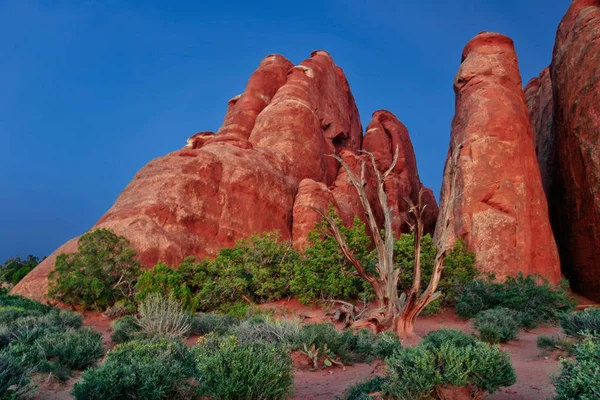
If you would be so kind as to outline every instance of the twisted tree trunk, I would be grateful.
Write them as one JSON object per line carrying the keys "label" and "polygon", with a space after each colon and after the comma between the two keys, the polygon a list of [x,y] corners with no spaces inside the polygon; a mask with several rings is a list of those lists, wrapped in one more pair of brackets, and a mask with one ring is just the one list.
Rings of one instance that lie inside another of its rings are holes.
{"label": "twisted tree trunk", "polygon": [[[409,214],[415,218],[411,226],[415,236],[414,249],[413,283],[408,293],[399,293],[398,288],[399,279],[402,269],[395,269],[393,256],[394,246],[394,235],[392,227],[392,209],[388,206],[386,193],[384,188],[385,181],[396,165],[398,158],[398,149],[396,149],[391,166],[382,174],[377,167],[372,153],[364,152],[369,157],[362,159],[360,178],[356,176],[347,164],[338,155],[332,155],[347,172],[350,183],[354,186],[367,216],[368,225],[374,241],[378,262],[376,268],[377,274],[370,274],[354,255],[345,240],[336,221],[321,210],[314,208],[327,222],[343,254],[354,267],[358,275],[372,286],[377,300],[377,308],[366,314],[364,319],[374,323],[378,330],[392,330],[401,338],[414,336],[414,321],[426,306],[441,295],[436,291],[443,269],[443,262],[446,251],[440,251],[437,255],[431,280],[427,288],[421,293],[421,264],[420,255],[421,241],[424,233],[423,214],[425,207],[422,201],[422,192],[419,193],[417,205],[410,199],[405,199],[409,207]],[[376,180],[378,199],[384,215],[383,238],[376,220],[365,189],[367,183],[365,178],[367,158],[371,162]]]}

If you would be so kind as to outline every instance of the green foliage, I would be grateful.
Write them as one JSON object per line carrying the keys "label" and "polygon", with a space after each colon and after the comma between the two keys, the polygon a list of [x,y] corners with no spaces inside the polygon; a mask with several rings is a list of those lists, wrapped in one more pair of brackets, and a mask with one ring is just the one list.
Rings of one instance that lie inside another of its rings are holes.
{"label": "green foliage", "polygon": [[564,351],[569,354],[574,354],[574,344],[565,339],[558,336],[546,336],[542,335],[537,337],[537,348],[543,349],[551,351],[558,350]]}
{"label": "green foliage", "polygon": [[104,354],[104,349],[102,345],[102,335],[98,332],[88,328],[83,329],[58,332],[45,336],[37,340],[36,344],[45,358],[50,362],[55,363],[73,370],[83,370],[91,365]]}
{"label": "green foliage", "polygon": [[458,347],[474,346],[477,341],[476,338],[461,331],[454,329],[440,329],[428,333],[423,339],[422,345],[427,348],[432,349],[438,349],[447,344]]}
{"label": "green foliage", "polygon": [[191,317],[189,313],[183,309],[177,300],[171,297],[166,297],[160,294],[152,293],[140,302],[138,310],[139,317],[137,321],[139,325],[148,337],[158,336],[162,336],[183,338],[189,335],[191,328]]}
{"label": "green foliage", "polygon": [[581,337],[588,333],[600,335],[600,308],[590,308],[585,310],[568,314],[564,314],[560,319],[560,325],[568,336],[577,336]]}
{"label": "green foliage", "polygon": [[130,242],[124,237],[118,236],[109,229],[100,229],[87,233],[80,238],[77,253],[61,254],[57,257],[55,268],[49,275],[49,288],[48,295],[52,298],[73,305],[77,305],[82,309],[103,310],[122,299],[133,300],[135,283],[140,271],[140,264],[135,258],[136,254],[134,250],[128,247]]}
{"label": "green foliage", "polygon": [[[517,380],[510,362],[510,357],[507,353],[476,340],[471,344],[463,345],[473,339],[468,336],[462,336],[451,330],[446,330],[442,333],[434,333],[419,346],[396,351],[387,361],[390,377],[383,385],[382,392],[391,398],[396,399],[416,398],[423,399],[429,398],[437,388],[445,384],[462,387],[472,385],[480,392],[486,391],[491,393],[503,386],[510,386]],[[445,337],[451,340],[439,342]]]}
{"label": "green foliage", "polygon": [[305,345],[308,349],[314,345],[316,350],[321,354],[330,352],[340,357],[344,361],[350,360],[350,353],[354,340],[354,335],[348,331],[343,334],[337,331],[332,323],[319,323],[315,324],[304,325],[295,339],[294,347],[301,349]]}
{"label": "green foliage", "polygon": [[8,283],[11,287],[15,285],[40,263],[40,259],[32,255],[28,255],[24,260],[19,257],[16,257],[8,260],[2,265],[0,265],[0,283]]}
{"label": "green foliage", "polygon": [[279,241],[279,233],[265,233],[265,234],[238,241],[233,249],[222,249],[214,260],[204,260],[195,264],[191,259],[186,259],[179,269],[185,282],[196,295],[196,299],[199,309],[204,311],[219,310],[228,305],[237,304],[248,299],[256,303],[260,303],[277,300],[290,295],[290,283],[292,279],[294,266],[298,261],[300,256],[293,248],[289,242]]}
{"label": "green foliage", "polygon": [[588,337],[581,343],[575,346],[576,361],[566,359],[562,361],[561,370],[559,375],[553,378],[553,384],[555,385],[557,394],[556,400],[591,400],[600,398],[600,340]]}
{"label": "green foliage", "polygon": [[192,310],[196,310],[196,302],[192,295],[191,291],[185,282],[183,274],[179,271],[169,267],[165,264],[159,262],[154,268],[147,270],[139,277],[135,288],[136,290],[135,300],[139,302],[143,301],[149,294],[159,294],[168,297],[172,297],[178,301],[185,309]]}
{"label": "green foliage", "polygon": [[246,320],[242,322],[230,331],[233,336],[237,337],[240,343],[245,344],[250,344],[263,342],[279,344],[293,343],[299,335],[301,330],[299,322],[290,320],[277,320],[271,317],[263,318],[259,317]]}
{"label": "green foliage", "polygon": [[367,330],[362,330],[355,334],[349,330],[341,333],[336,330],[333,324],[327,323],[321,323],[319,324],[311,324],[302,326],[298,334],[292,336],[293,339],[292,344],[295,349],[302,349],[305,347],[309,349],[314,346],[315,351],[321,355],[329,354],[338,358],[345,363],[349,362],[370,361],[375,358],[384,358],[392,354],[394,351],[402,348],[401,344],[397,336],[390,332],[384,332],[376,335]]}
{"label": "green foliage", "polygon": [[20,359],[8,351],[2,350],[0,353],[0,400],[6,400],[18,398],[26,392],[30,381],[29,376],[30,372],[23,364]]}
{"label": "green foliage", "polygon": [[104,352],[102,345],[102,336],[98,333],[89,329],[79,329],[82,324],[82,317],[74,312],[59,310],[16,296],[5,296],[0,296],[0,350],[3,362],[7,363],[7,369],[5,375],[0,374],[0,381],[7,382],[12,380],[11,376],[17,376],[18,380],[25,385],[32,373],[49,373],[63,381],[70,375],[72,370],[81,370],[95,362]]}
{"label": "green foliage", "polygon": [[[344,299],[355,299],[361,297],[370,297],[372,290],[368,284],[356,275],[356,271],[350,262],[345,258],[332,234],[326,221],[322,221],[316,225],[315,230],[309,233],[309,247],[305,248],[304,258],[295,264],[294,278],[291,284],[291,291],[305,304],[318,300],[331,298]],[[366,231],[365,225],[356,217],[351,228],[346,227],[331,207],[329,213],[334,216],[349,247],[355,256],[367,269],[374,271],[376,257],[371,253],[372,242]]]}
{"label": "green foliage", "polygon": [[191,323],[191,334],[196,335],[205,335],[213,332],[217,334],[224,334],[239,324],[241,319],[227,315],[221,315],[213,313],[201,313],[203,312],[193,315]]}
{"label": "green foliage", "polygon": [[107,308],[104,313],[109,319],[119,318],[127,315],[131,315],[136,313],[137,308],[133,303],[128,300],[123,299],[118,301],[113,305]]}
{"label": "green foliage", "polygon": [[570,311],[574,308],[575,302],[569,296],[565,286],[553,286],[541,277],[533,276],[524,276],[520,274],[515,277],[509,277],[504,283],[496,283],[489,280],[477,279],[467,283],[457,299],[456,309],[459,316],[463,318],[472,318],[480,312],[488,309],[500,307],[507,308],[519,312],[519,325],[524,328],[532,328],[541,323],[556,323],[562,313]]}
{"label": "green foliage", "polygon": [[[454,305],[458,294],[466,284],[474,279],[477,274],[474,264],[475,260],[474,254],[468,251],[463,240],[459,239],[444,260],[444,269],[437,289],[442,295],[439,300],[431,304],[423,311],[423,315],[434,315],[442,311],[442,307]],[[414,262],[414,234],[404,234],[394,243],[394,262],[397,268],[402,268],[399,286],[401,290],[412,287]],[[436,250],[432,237],[428,234],[422,237],[421,248],[422,287],[427,287],[432,276],[436,254]]]}
{"label": "green foliage", "polygon": [[342,396],[337,399],[342,400],[370,400],[375,398],[368,395],[371,393],[375,393],[381,391],[387,379],[377,376],[364,382],[352,386],[345,391],[343,396]]}
{"label": "green foliage", "polygon": [[198,393],[208,399],[231,400],[243,399],[250,400],[271,399],[275,400],[287,398],[291,394],[293,387],[293,374],[291,357],[284,347],[266,343],[240,344],[235,336],[220,338],[209,335],[206,340],[200,341],[198,345],[194,350],[197,367]]}
{"label": "green foliage", "polygon": [[138,339],[143,339],[142,329],[135,317],[129,315],[114,321],[111,325],[112,330],[111,341],[116,344]]}
{"label": "green foliage", "polygon": [[104,364],[97,368],[89,369],[83,373],[81,382],[75,384],[72,394],[77,400],[104,400],[137,399],[141,400],[184,399],[193,398],[193,388],[189,381],[195,374],[195,367],[193,357],[183,342],[161,339],[148,341],[133,341],[116,346],[108,355]]}
{"label": "green foliage", "polygon": [[519,330],[517,319],[517,315],[513,310],[505,308],[495,308],[480,312],[474,319],[474,327],[479,333],[480,340],[490,343],[504,343],[514,339],[517,337]]}

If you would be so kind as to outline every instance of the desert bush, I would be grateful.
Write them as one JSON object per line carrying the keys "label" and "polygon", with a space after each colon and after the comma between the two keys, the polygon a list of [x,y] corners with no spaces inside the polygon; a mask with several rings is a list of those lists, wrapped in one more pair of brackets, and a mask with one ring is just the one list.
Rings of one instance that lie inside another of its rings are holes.
{"label": "desert bush", "polygon": [[123,317],[127,315],[132,315],[136,313],[137,309],[135,304],[127,300],[118,300],[114,305],[110,306],[105,310],[103,314],[110,319],[114,319]]}
{"label": "desert bush", "polygon": [[193,357],[187,348],[182,342],[169,340],[162,338],[148,341],[133,341],[119,345],[109,352],[104,364],[96,368],[89,369],[83,373],[81,382],[75,384],[72,394],[77,400],[107,400],[134,399],[145,400],[188,399],[193,398],[194,391],[190,381],[195,375],[195,367]]}
{"label": "desert bush", "polygon": [[104,349],[102,343],[102,336],[100,333],[88,328],[59,332],[42,337],[36,341],[36,345],[45,359],[73,370],[82,370],[90,366],[104,354]]}
{"label": "desert bush", "polygon": [[30,382],[29,375],[31,373],[24,365],[18,357],[6,350],[0,350],[0,399],[16,399],[27,392],[29,383]]}
{"label": "desert bush", "polygon": [[376,375],[376,377],[369,379],[365,381],[352,386],[345,390],[344,394],[337,400],[370,400],[375,398],[370,396],[368,394],[379,392],[381,391],[383,386],[387,379]]}
{"label": "desert bush", "polygon": [[517,319],[517,314],[512,310],[505,308],[495,308],[480,312],[474,319],[473,326],[479,333],[479,338],[484,341],[490,343],[504,343],[514,339],[517,337],[519,330]]}
{"label": "desert bush", "polygon": [[124,317],[114,321],[111,324],[112,333],[111,336],[111,341],[116,344],[122,343],[138,339],[144,339],[145,335],[142,331],[142,329],[135,317],[128,315]]}
{"label": "desert bush", "polygon": [[191,334],[196,335],[205,335],[212,332],[219,334],[224,334],[236,326],[240,324],[241,320],[238,318],[227,315],[223,315],[212,313],[204,313],[200,312],[193,316],[191,322]]}
{"label": "desert bush", "polygon": [[596,399],[600,398],[600,340],[594,340],[590,336],[574,347],[576,360],[565,359],[561,361],[561,369],[558,376],[553,377],[553,383],[556,389],[557,395],[556,400],[571,400],[575,399],[588,400]]}
{"label": "desert bush", "polygon": [[118,301],[123,299],[133,301],[135,283],[140,271],[140,264],[135,258],[137,253],[129,247],[129,242],[125,237],[119,236],[107,229],[99,229],[83,235],[79,240],[78,252],[69,254],[61,254],[57,257],[55,268],[49,275],[49,297],[85,309],[104,310]]}
{"label": "desert bush", "polygon": [[178,301],[186,310],[196,310],[196,301],[186,283],[183,274],[177,270],[169,267],[163,263],[158,263],[155,267],[142,273],[138,279],[136,286],[136,293],[135,298],[138,303],[142,301],[150,294],[160,294],[165,297],[172,297]]}
{"label": "desert bush", "polygon": [[222,305],[240,302],[245,298],[257,303],[277,300],[290,294],[289,287],[293,270],[293,264],[297,261],[298,255],[288,242],[280,242],[278,233],[265,233],[265,234],[238,241],[234,248],[221,250],[215,259],[208,263],[206,275],[214,277],[205,283],[197,295],[199,305],[201,310],[218,310]]}
{"label": "desert bush", "polygon": [[0,265],[0,287],[2,282],[6,283],[10,286],[14,286],[21,280],[40,263],[40,259],[32,255],[29,255],[24,259],[17,257],[8,260],[2,265]]}
{"label": "desert bush", "polygon": [[298,321],[284,320],[282,321],[267,317],[268,318],[258,318],[246,320],[241,323],[230,331],[233,336],[237,337],[240,343],[245,344],[264,342],[279,344],[293,343],[300,334],[301,327]]}
{"label": "desert bush", "polygon": [[5,308],[14,308],[24,310],[28,312],[35,312],[39,315],[44,314],[54,309],[49,306],[30,300],[20,296],[4,294],[0,296],[0,311]]}
{"label": "desert bush", "polygon": [[[356,275],[354,267],[344,256],[339,246],[331,233],[327,222],[323,221],[316,225],[314,230],[308,236],[309,246],[305,249],[303,258],[295,264],[294,273],[294,278],[291,282],[291,289],[301,302],[306,304],[319,300],[332,298],[343,299],[353,299],[372,296],[372,288]],[[331,207],[329,211],[338,222],[340,230],[352,252],[362,264],[374,269],[376,257],[371,252],[372,242],[366,231],[365,224],[356,217],[352,227],[345,226]]]}
{"label": "desert bush", "polygon": [[585,335],[585,333],[591,333],[596,335],[600,335],[600,308],[592,308],[581,311],[565,314],[560,318],[560,325],[568,336],[577,336],[581,337]]}
{"label": "desert bush", "polygon": [[302,326],[299,333],[295,335],[292,344],[293,348],[305,351],[312,348],[321,356],[328,356],[331,360],[340,361],[344,363],[353,362],[368,362],[375,358],[384,358],[390,355],[396,350],[402,348],[401,343],[396,335],[391,332],[383,332],[376,335],[366,329],[362,330],[355,334],[351,331],[346,331],[341,333],[336,330],[333,324],[327,323],[320,323],[318,324],[311,324]]}
{"label": "desert bush", "polygon": [[343,361],[349,361],[351,356],[351,350],[352,346],[355,341],[354,335],[349,331],[342,334],[336,330],[334,325],[330,323],[320,323],[316,324],[303,325],[293,344],[295,348],[301,349],[306,346],[308,348],[314,346],[315,350],[318,350],[321,355],[329,352],[339,357]]}
{"label": "desert bush", "polygon": [[137,321],[142,330],[149,336],[158,336],[162,335],[170,337],[185,337],[189,335],[191,328],[191,317],[189,313],[182,308],[178,301],[171,297],[166,297],[159,294],[149,294],[144,300],[140,302],[138,310],[139,317]]}
{"label": "desert bush", "polygon": [[536,343],[538,348],[547,350],[551,351],[556,350],[566,351],[569,355],[574,353],[574,344],[565,339],[558,336],[547,336],[543,335],[537,337]]}
{"label": "desert bush", "polygon": [[[442,295],[437,305],[429,305],[429,310],[424,310],[425,315],[431,315],[441,311],[443,307],[455,304],[457,295],[467,283],[473,280],[478,273],[474,266],[475,260],[474,254],[468,251],[463,240],[459,239],[444,260],[444,269],[437,289]],[[400,289],[410,288],[412,283],[414,256],[414,234],[402,234],[394,245],[394,263],[403,270],[400,281]],[[432,275],[436,253],[435,245],[431,236],[427,234],[422,238],[421,247],[422,287],[427,287]]]}
{"label": "desert bush", "polygon": [[477,341],[476,338],[461,331],[454,329],[438,329],[440,330],[433,331],[424,336],[422,344],[425,347],[431,349],[438,349],[447,344],[457,347],[463,347],[475,345]]}
{"label": "desert bush", "polygon": [[230,400],[244,399],[248,400],[271,399],[275,400],[287,398],[291,394],[293,386],[293,379],[292,360],[286,348],[281,346],[267,343],[241,344],[235,336],[220,338],[210,335],[204,340],[200,340],[194,351],[197,367],[198,392],[202,396],[209,399]]}
{"label": "desert bush", "polygon": [[452,337],[458,342],[469,340],[447,331],[443,334],[432,336],[436,340],[430,340],[429,344],[424,342],[415,348],[407,348],[396,352],[386,359],[390,373],[389,379],[383,384],[382,391],[386,396],[395,399],[418,398],[429,398],[437,388],[446,385],[462,387],[473,386],[479,394],[486,392],[492,393],[502,386],[511,386],[516,380],[514,371],[510,362],[510,356],[496,347],[477,341],[464,347],[451,342],[442,343],[439,347],[437,340],[442,336]]}
{"label": "desert bush", "polygon": [[509,277],[504,283],[496,283],[490,280],[482,279],[477,279],[466,284],[457,299],[456,309],[458,314],[463,318],[472,318],[480,312],[488,309],[501,307],[510,309],[519,312],[519,325],[526,329],[532,328],[541,323],[556,323],[564,312],[571,311],[575,305],[574,301],[569,296],[565,286],[555,286],[550,284],[543,278],[531,275],[526,277],[520,274],[515,277]]}

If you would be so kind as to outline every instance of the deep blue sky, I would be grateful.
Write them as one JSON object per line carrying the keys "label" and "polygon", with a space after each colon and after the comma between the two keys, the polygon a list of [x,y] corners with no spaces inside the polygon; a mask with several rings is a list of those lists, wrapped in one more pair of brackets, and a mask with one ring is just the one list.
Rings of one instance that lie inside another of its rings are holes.
{"label": "deep blue sky", "polygon": [[264,56],[279,52],[298,64],[316,49],[326,49],[347,74],[365,128],[373,111],[383,108],[394,112],[409,128],[416,152],[421,180],[438,194],[454,108],[452,84],[465,43],[481,30],[498,31],[514,38],[525,83],[549,64],[556,28],[570,2],[566,0],[432,0],[424,2],[396,0],[266,1],[118,1],[0,0],[0,262],[14,255],[46,255],[67,240],[84,232],[107,210],[136,172],[151,159],[182,147],[189,136],[201,130],[217,130],[222,121],[228,99],[242,92],[247,80]]}

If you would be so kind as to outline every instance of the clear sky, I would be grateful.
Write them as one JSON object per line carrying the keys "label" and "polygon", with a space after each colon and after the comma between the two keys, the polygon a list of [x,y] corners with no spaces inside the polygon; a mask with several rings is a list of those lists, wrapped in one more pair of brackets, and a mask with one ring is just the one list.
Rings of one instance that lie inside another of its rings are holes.
{"label": "clear sky", "polygon": [[389,0],[258,1],[108,0],[0,0],[0,262],[15,255],[47,255],[67,240],[86,231],[103,215],[136,172],[151,159],[182,147],[193,133],[205,130],[216,131],[222,122],[228,99],[242,92],[249,77],[264,56],[278,52],[298,64],[316,49],[326,49],[346,73],[358,105],[364,129],[375,109],[389,109],[408,126],[415,149],[422,181],[439,194],[454,107],[452,84],[465,43],[480,31],[497,31],[511,36],[516,43],[524,84],[550,62],[556,28],[570,2],[566,0],[441,0],[419,1]]}

